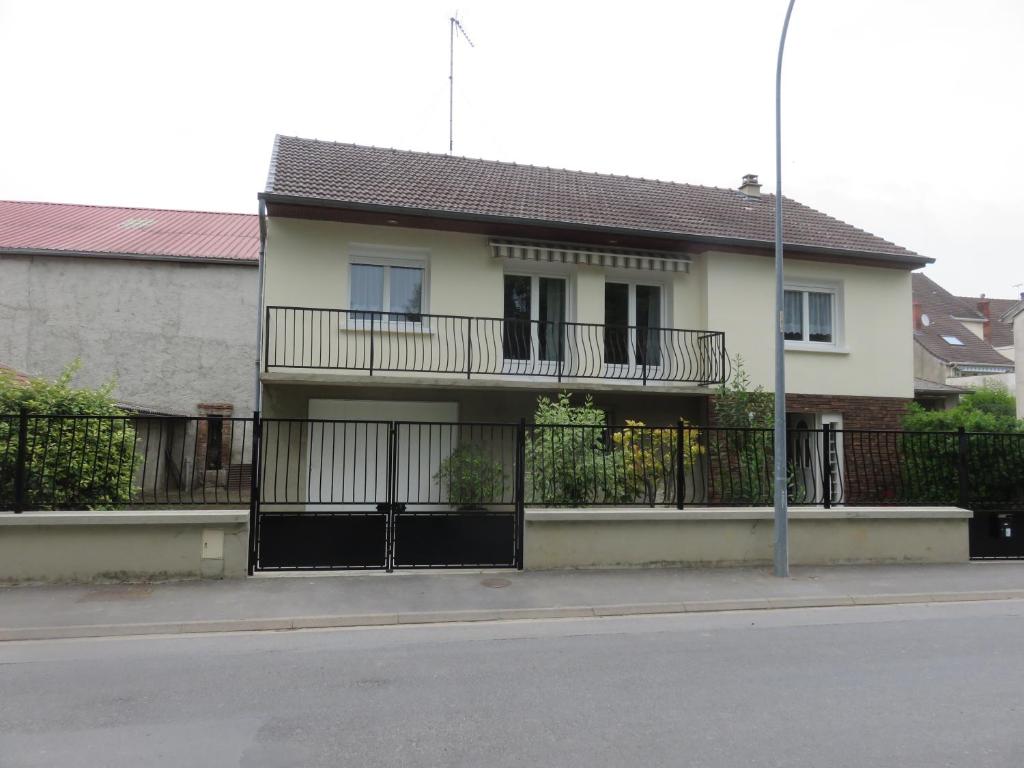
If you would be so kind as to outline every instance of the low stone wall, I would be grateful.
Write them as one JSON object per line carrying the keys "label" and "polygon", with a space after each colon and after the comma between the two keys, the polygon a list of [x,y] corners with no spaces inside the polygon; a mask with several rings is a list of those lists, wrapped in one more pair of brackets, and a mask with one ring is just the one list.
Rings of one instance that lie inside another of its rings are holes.
{"label": "low stone wall", "polygon": [[243,577],[247,570],[248,534],[248,510],[206,511],[182,511],[27,512],[19,515],[8,513],[0,514],[0,582],[84,582],[102,580],[151,580]]}
{"label": "low stone wall", "polygon": [[[705,508],[682,510],[569,510],[526,510],[525,567],[529,569],[637,567],[668,565],[705,566],[750,566],[771,564],[773,552],[773,513],[771,508]],[[969,510],[945,507],[909,508],[797,508],[790,510],[790,562],[795,565],[873,564],[892,563],[952,563],[969,561]]]}

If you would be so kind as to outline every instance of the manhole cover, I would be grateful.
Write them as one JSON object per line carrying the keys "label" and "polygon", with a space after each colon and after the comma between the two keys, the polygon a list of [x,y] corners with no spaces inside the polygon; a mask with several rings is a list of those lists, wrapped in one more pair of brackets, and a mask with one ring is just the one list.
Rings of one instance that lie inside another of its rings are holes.
{"label": "manhole cover", "polygon": [[511,582],[508,578],[494,577],[486,578],[481,581],[482,585],[489,588],[503,588],[509,586]]}
{"label": "manhole cover", "polygon": [[77,602],[105,601],[138,600],[147,599],[152,596],[152,587],[147,585],[125,585],[93,590],[82,595]]}

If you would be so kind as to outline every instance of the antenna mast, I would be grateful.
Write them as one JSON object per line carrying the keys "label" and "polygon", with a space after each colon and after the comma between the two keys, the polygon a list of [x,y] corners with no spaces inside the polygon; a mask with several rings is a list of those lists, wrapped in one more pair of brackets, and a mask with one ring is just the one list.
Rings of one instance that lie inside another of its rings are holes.
{"label": "antenna mast", "polygon": [[450,18],[450,57],[449,80],[449,154],[453,153],[453,110],[454,76],[454,42],[457,32],[461,35],[471,47],[475,47],[473,43],[459,21],[457,14]]}

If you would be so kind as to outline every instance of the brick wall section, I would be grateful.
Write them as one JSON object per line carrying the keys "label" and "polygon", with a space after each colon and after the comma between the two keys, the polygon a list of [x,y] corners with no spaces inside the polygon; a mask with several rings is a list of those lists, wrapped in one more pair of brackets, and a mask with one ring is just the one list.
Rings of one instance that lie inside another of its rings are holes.
{"label": "brick wall section", "polygon": [[803,413],[836,413],[842,415],[844,429],[901,429],[903,417],[912,399],[904,398],[884,398],[876,397],[786,394],[786,412]]}

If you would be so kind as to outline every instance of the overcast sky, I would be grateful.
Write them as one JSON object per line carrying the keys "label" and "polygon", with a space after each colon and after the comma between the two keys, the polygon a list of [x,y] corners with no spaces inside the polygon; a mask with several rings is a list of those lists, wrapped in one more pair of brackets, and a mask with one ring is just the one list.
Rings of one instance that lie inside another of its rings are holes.
{"label": "overcast sky", "polygon": [[[457,10],[476,47],[459,40],[456,50],[455,152],[469,156],[733,187],[744,173],[758,173],[767,190],[774,187],[774,69],[785,0],[680,0],[676,2],[385,2],[56,2],[0,0],[0,70],[3,74],[3,113],[0,122],[0,198],[255,212],[275,133],[439,152],[448,150],[448,17]],[[1024,186],[1024,53],[1024,3],[1019,0],[797,0],[787,46],[784,87],[784,190],[799,201],[938,260],[928,273],[956,293],[1011,297],[1024,289],[1024,255],[1018,198]]]}

